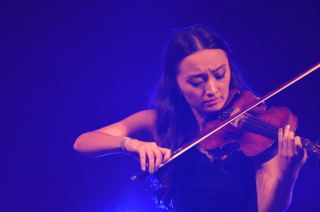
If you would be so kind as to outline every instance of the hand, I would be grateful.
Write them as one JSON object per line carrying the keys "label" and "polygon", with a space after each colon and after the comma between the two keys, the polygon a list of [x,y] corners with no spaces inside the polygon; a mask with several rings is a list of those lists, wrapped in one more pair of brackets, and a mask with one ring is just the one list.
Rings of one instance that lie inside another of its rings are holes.
{"label": "hand", "polygon": [[156,171],[160,168],[161,163],[166,163],[170,158],[171,154],[171,150],[169,149],[159,147],[155,142],[145,142],[134,139],[130,139],[125,142],[125,149],[129,152],[135,154],[133,153],[138,153],[140,158],[141,167],[142,171],[146,171],[146,164],[149,168],[149,173],[153,174]]}
{"label": "hand", "polygon": [[280,180],[288,179],[291,180],[295,181],[298,175],[298,173],[301,168],[305,162],[307,158],[307,151],[302,146],[302,144],[300,138],[301,137],[295,136],[293,131],[290,131],[290,127],[288,124],[285,128],[284,133],[282,129],[279,129],[278,136],[278,163]]}

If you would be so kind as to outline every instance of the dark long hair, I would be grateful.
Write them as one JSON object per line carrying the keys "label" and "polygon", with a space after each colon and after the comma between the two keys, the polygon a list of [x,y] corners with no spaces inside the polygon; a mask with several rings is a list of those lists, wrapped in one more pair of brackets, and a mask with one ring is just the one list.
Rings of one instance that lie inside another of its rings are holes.
{"label": "dark long hair", "polygon": [[[195,25],[184,29],[174,35],[167,45],[165,52],[163,64],[163,73],[156,87],[153,102],[153,106],[156,111],[157,117],[155,127],[158,136],[157,145],[168,149],[175,150],[187,142],[193,139],[196,135],[198,124],[187,102],[181,93],[176,80],[180,63],[183,59],[197,51],[205,49],[221,49],[226,53],[230,64],[231,76],[230,89],[237,88],[240,90],[244,90],[248,89],[242,78],[239,71],[230,60],[230,56],[231,52],[227,43],[216,33],[211,28],[199,25]],[[160,170],[155,174],[162,186],[155,192],[156,199],[163,200],[164,205],[171,209],[170,202],[177,184],[174,178],[172,171],[178,162],[172,161],[166,169]]]}

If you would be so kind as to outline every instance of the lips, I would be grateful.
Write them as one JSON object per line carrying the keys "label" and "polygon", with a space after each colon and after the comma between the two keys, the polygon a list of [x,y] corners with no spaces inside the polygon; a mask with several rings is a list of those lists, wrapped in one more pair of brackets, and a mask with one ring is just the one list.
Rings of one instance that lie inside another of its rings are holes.
{"label": "lips", "polygon": [[221,97],[220,97],[218,98],[217,98],[206,101],[205,102],[206,105],[211,106],[217,104],[221,101]]}

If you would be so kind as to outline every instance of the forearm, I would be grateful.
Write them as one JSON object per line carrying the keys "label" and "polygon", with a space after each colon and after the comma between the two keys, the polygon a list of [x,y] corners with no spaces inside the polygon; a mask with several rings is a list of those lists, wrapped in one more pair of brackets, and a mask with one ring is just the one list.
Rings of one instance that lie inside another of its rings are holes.
{"label": "forearm", "polygon": [[270,191],[269,192],[263,199],[259,205],[259,212],[282,212],[286,210],[289,206],[291,202],[292,195],[292,191],[294,186],[295,180],[295,178],[290,180],[291,179],[286,179],[280,180],[281,177],[277,177]]}
{"label": "forearm", "polygon": [[[109,134],[97,131],[85,133],[78,137],[74,145],[74,149],[83,155],[89,157],[97,157],[112,153],[122,152],[120,145],[122,139],[126,133],[118,133],[117,136],[109,135]],[[162,163],[166,163],[170,158],[171,154],[171,150],[159,147],[157,145],[155,142],[148,142],[140,141],[136,139],[126,139],[123,145],[126,151],[127,151],[134,157],[140,161],[141,165],[141,168],[144,172],[146,169],[146,163],[149,167],[149,172],[152,173],[158,170],[161,164]]]}
{"label": "forearm", "polygon": [[120,142],[123,137],[114,136],[104,133],[97,131],[93,131],[91,132],[85,133],[79,136],[76,140],[74,144],[74,149],[83,155],[89,157],[97,157],[112,153],[121,152],[122,152],[120,145]]}
{"label": "forearm", "polygon": [[278,137],[278,155],[267,162],[262,164],[257,168],[256,175],[257,190],[258,198],[259,212],[271,212],[284,211],[290,206],[292,195],[292,191],[300,170],[307,158],[307,150],[302,148],[302,144],[298,136],[294,137],[294,133],[289,130],[291,126],[287,125],[284,132],[280,127]]}

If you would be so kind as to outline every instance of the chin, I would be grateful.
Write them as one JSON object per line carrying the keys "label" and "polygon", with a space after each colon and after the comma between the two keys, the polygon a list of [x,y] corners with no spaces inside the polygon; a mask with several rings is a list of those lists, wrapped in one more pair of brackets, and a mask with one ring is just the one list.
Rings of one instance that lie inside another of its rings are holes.
{"label": "chin", "polygon": [[209,113],[212,113],[220,111],[223,107],[223,104],[216,104],[218,105],[209,106],[206,108]]}
{"label": "chin", "polygon": [[216,108],[218,107],[211,107],[213,108],[208,108],[206,111],[206,113],[213,113],[217,112],[221,110],[221,107]]}

